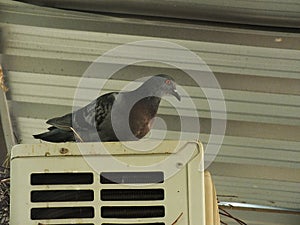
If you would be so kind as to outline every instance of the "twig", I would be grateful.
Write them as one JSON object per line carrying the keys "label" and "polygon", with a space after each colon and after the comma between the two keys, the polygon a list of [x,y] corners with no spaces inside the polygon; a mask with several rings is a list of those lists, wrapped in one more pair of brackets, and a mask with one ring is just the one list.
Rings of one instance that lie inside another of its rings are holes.
{"label": "twig", "polygon": [[229,225],[226,223],[221,220],[220,223],[225,225]]}
{"label": "twig", "polygon": [[1,180],[0,181],[2,183],[10,182],[10,178],[5,178]]}
{"label": "twig", "polygon": [[219,210],[223,212],[219,212],[219,214],[230,218],[234,220],[241,225],[247,225],[246,223],[239,219],[235,217],[225,210],[219,207]]}
{"label": "twig", "polygon": [[181,213],[177,218],[171,225],[175,225],[179,220],[182,216],[183,214],[183,212],[181,212]]}
{"label": "twig", "polygon": [[70,127],[70,128],[76,136],[80,141],[80,142],[84,142],[82,138],[80,136],[75,130],[75,129],[72,128],[74,127]]}

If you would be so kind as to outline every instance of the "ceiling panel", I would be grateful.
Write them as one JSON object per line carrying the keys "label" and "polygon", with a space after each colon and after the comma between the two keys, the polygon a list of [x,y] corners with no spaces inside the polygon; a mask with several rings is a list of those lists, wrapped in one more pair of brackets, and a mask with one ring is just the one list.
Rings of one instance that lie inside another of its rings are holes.
{"label": "ceiling panel", "polygon": [[51,0],[22,0],[22,1],[40,5],[77,10],[87,11],[129,14],[177,18],[186,19],[203,20],[217,22],[248,24],[289,27],[299,27],[299,16],[300,4],[295,0],[290,0],[284,3],[282,1],[274,0],[258,0],[249,2],[245,0],[229,0],[225,2],[221,0],[191,0],[185,1],[181,0],[165,1],[149,1],[145,0],[141,2],[136,0],[126,1],[113,0],[107,1],[86,0],[85,2],[72,0],[65,1]]}
{"label": "ceiling panel", "polygon": [[[52,59],[83,61],[91,62],[107,51],[112,49],[119,45],[137,41],[150,39],[148,37],[107,33],[100,33],[84,32],[69,30],[64,30],[35,27],[17,26],[10,26],[7,30],[6,54],[11,55]],[[207,63],[214,72],[230,73],[259,76],[291,78],[299,79],[298,72],[300,68],[300,54],[298,50],[282,49],[248,46],[214,43],[176,40],[174,39],[163,39],[157,38],[157,40],[163,40],[172,41],[183,46],[196,53]],[[194,64],[188,64],[189,60],[182,57],[179,62],[185,62],[190,69],[194,68]],[[166,56],[170,63],[178,59],[178,57]],[[125,51],[124,55],[128,54]]]}

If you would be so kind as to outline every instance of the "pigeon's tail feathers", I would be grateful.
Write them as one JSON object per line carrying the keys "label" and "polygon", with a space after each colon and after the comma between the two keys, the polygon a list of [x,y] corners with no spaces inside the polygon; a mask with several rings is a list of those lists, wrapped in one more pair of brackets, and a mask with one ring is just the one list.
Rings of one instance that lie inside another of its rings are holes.
{"label": "pigeon's tail feathers", "polygon": [[48,132],[43,133],[35,135],[32,136],[36,139],[39,139],[50,142],[70,142],[75,141],[74,135],[72,131],[68,131],[59,129],[54,127],[51,127]]}
{"label": "pigeon's tail feathers", "polygon": [[50,131],[58,128],[55,127],[53,126],[46,128]]}
{"label": "pigeon's tail feathers", "polygon": [[72,126],[72,114],[67,114],[61,117],[58,117],[50,119],[45,123],[52,125],[53,125],[53,126],[58,128],[64,130],[70,131],[70,127]]}

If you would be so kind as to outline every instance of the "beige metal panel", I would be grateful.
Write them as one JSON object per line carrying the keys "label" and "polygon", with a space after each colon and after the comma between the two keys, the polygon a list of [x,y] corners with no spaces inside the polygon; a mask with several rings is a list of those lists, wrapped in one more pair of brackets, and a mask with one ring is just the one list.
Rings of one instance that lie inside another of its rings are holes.
{"label": "beige metal panel", "polygon": [[[282,167],[260,166],[241,164],[232,165],[230,169],[230,164],[214,162],[209,169],[214,176],[213,177],[217,188],[218,198],[220,202],[238,202],[255,204],[294,209],[299,209],[299,199],[300,195],[299,190],[300,181],[296,174],[299,173],[299,169],[285,169]],[[243,177],[239,176],[239,174],[244,173]],[[221,165],[223,172],[219,171]]]}
{"label": "beige metal panel", "polygon": [[[162,18],[141,18],[123,17],[119,18],[106,15],[76,12],[72,12],[63,10],[40,7],[18,2],[13,2],[9,0],[1,0],[0,15],[5,18],[5,22],[33,26],[37,26],[88,31],[96,31],[101,32],[109,30],[111,33],[143,35],[143,36],[176,38],[180,39],[224,43],[228,43],[241,45],[260,46],[277,48],[300,49],[298,38],[300,34],[294,33],[284,33],[280,31],[247,29],[235,26],[227,27],[217,27],[208,25],[204,23],[187,23],[183,21],[162,20]],[[286,3],[278,2],[286,7]]]}
{"label": "beige metal panel", "polygon": [[[225,98],[228,116],[229,120],[239,120],[259,122],[267,122],[295,125],[300,124],[300,117],[296,116],[300,114],[300,97],[293,95],[286,95],[272,94],[232,90],[222,90]],[[30,102],[44,104],[51,104],[72,106],[75,92],[79,79],[74,77],[67,76],[50,75],[15,72],[9,72],[8,77],[10,84],[10,94],[12,100],[22,102]],[[82,101],[81,105],[85,105],[94,98],[99,89],[96,83],[106,83],[101,93],[112,91],[119,91],[129,82],[113,80],[108,82],[95,79],[95,85],[85,89],[86,96],[81,96],[82,100],[87,99],[86,101]],[[209,106],[204,94],[198,87],[181,86],[186,90],[190,96],[196,96],[192,98],[197,108],[199,115],[206,118],[210,118]],[[171,105],[164,101],[159,113],[173,115],[176,113]],[[189,105],[184,104],[184,96],[182,101],[179,106],[184,109],[182,116],[191,116],[195,114],[189,112]],[[134,86],[138,87],[139,83]]]}
{"label": "beige metal panel", "polygon": [[[271,161],[276,161],[272,164],[279,166],[284,166],[288,167],[289,165],[295,167],[300,168],[300,155],[299,151],[296,150],[292,151],[288,151],[280,149],[253,148],[231,146],[223,145],[218,155],[220,157],[234,158],[236,160],[234,161],[249,163],[260,160],[262,164],[269,165]],[[227,159],[223,159],[224,162]]]}
{"label": "beige metal panel", "polygon": [[140,1],[132,0],[128,2],[125,2],[117,0],[103,1],[88,0],[84,2],[73,1],[41,0],[24,0],[24,1],[53,7],[77,10],[112,13],[132,14],[136,15],[151,16],[201,20],[214,22],[231,23],[245,24],[267,26],[299,28],[299,15],[298,13],[300,5],[295,2],[289,2],[288,6],[280,4],[276,1],[257,1],[251,2],[234,0],[225,2],[220,0],[206,1],[208,0],[194,0],[184,1],[180,0],[166,1]]}
{"label": "beige metal panel", "polygon": [[[225,2],[221,0],[215,0],[213,1],[205,0],[200,1],[204,4],[214,5],[215,6],[234,7],[238,8],[251,9],[262,10],[262,9],[270,11],[279,11],[284,12],[282,11],[289,12],[298,12],[300,9],[300,5],[298,1],[296,0],[289,0],[282,2],[284,1],[276,0],[258,0],[254,1],[240,0],[229,0]],[[190,0],[186,2],[194,2],[194,0]]]}
{"label": "beige metal panel", "polygon": [[[24,72],[10,71],[7,73],[7,77],[11,85],[19,84],[20,85],[45,85],[58,87],[65,88],[71,87],[73,89],[77,88],[80,77],[57,75],[59,74],[50,74],[32,73]],[[300,96],[289,94],[291,95],[283,94],[273,94],[243,90],[239,91],[235,90],[228,90],[227,88],[222,90],[226,100],[239,102],[260,103],[265,103],[281,105],[300,106]],[[121,90],[130,81],[120,80],[102,80],[105,85],[103,91],[108,91]],[[206,97],[202,91],[199,91],[199,87],[198,87],[183,85],[182,87],[192,96],[201,98]],[[91,83],[92,86],[86,88],[90,89],[100,90],[96,82],[95,84]],[[135,87],[139,86],[141,82],[136,82]],[[95,81],[98,81],[102,79],[97,79]],[[177,84],[182,85],[181,82]]]}
{"label": "beige metal panel", "polygon": [[[261,95],[249,92],[233,91],[225,91],[224,89],[223,93],[226,101],[227,113],[236,113],[253,114],[259,116],[267,115],[276,117],[280,117],[292,118],[297,121],[300,110],[298,105],[300,101],[300,97],[296,96],[277,95],[263,94]],[[17,96],[22,96],[25,100],[27,95],[27,103],[32,101],[28,99],[32,96],[39,97],[43,100],[40,103],[48,104],[50,102],[44,101],[43,98],[48,99],[55,98],[58,100],[62,99],[63,100],[69,99],[69,103],[62,103],[65,105],[72,106],[74,97],[75,88],[65,87],[64,84],[58,86],[54,85],[47,85],[44,83],[36,84],[16,83],[18,82],[10,84],[12,99],[15,100],[20,101],[20,99],[14,99]],[[205,95],[198,90],[198,92],[202,94],[192,98],[199,110],[208,110],[209,108]],[[95,96],[99,89],[90,90],[92,89],[86,87],[86,96],[81,96],[83,102],[85,104],[89,103]],[[191,96],[193,96],[193,90],[188,87],[182,87]],[[118,87],[113,89],[102,89],[102,94],[110,91],[119,91]],[[188,108],[188,105],[184,101],[180,104],[182,108]],[[255,102],[255,97],[261,97],[260,101]],[[279,98],[277,102],[272,103],[272,99],[277,98]],[[288,103],[284,100],[288,98],[292,99]],[[167,103],[163,103],[163,106],[167,107]],[[42,93],[41,90],[48,90]],[[295,101],[293,104],[293,98]],[[56,103],[60,105],[60,102]]]}
{"label": "beige metal panel", "polygon": [[[67,60],[86,61],[90,62],[94,60],[103,53],[120,45],[135,41],[146,40],[150,37],[122,35],[105,33],[93,33],[91,32],[83,33],[79,31],[63,30],[45,28],[21,26],[9,26],[6,47],[6,54],[32,57],[47,58],[57,58],[63,60]],[[300,52],[295,50],[287,50],[271,48],[261,48],[257,47],[200,42],[185,41],[172,39],[157,39],[175,42],[185,47],[198,54],[211,68],[215,72],[239,73],[240,74],[292,78],[299,79],[298,73],[300,69]],[[188,59],[182,58],[181,62],[185,62],[187,67],[191,70],[195,66],[189,63]],[[165,58],[173,61],[172,56],[166,56]]]}
{"label": "beige metal panel", "polygon": [[[30,53],[30,50],[35,50],[35,53],[43,56],[42,49],[49,50],[49,57],[56,53],[67,59],[71,57],[76,60],[77,55],[69,55],[67,54],[78,53],[85,54],[79,59],[84,60],[88,60],[118,45],[139,40],[145,40],[150,38],[145,36],[122,35],[118,34],[93,32],[87,32],[36,27],[32,27],[17,25],[11,26],[10,24],[8,34],[9,39],[7,44],[8,50],[19,49],[18,54],[34,54],[34,52]],[[177,43],[181,44],[195,52],[201,54],[212,61],[211,57],[220,60],[217,56],[220,54],[228,54],[228,56],[233,58],[226,58],[225,61],[232,61],[229,59],[238,59],[238,56],[246,56],[250,57],[249,64],[252,57],[253,58],[261,58],[263,61],[266,58],[274,59],[299,60],[300,56],[298,50],[290,50],[286,49],[279,52],[277,48],[269,48],[227,44],[223,44],[204,42],[198,42],[173,39]],[[274,51],[280,53],[280,55],[273,55]]]}
{"label": "beige metal panel", "polygon": [[[244,185],[248,182],[253,182],[253,180],[244,181],[242,186],[237,183],[232,183],[230,184],[216,183],[217,189],[221,195],[219,196],[219,200],[225,202],[245,202],[249,204],[267,205],[272,206],[278,207],[279,206],[285,208],[292,208],[299,209],[300,205],[298,201],[300,194],[299,192],[293,191],[289,192],[284,188],[277,190],[271,190],[271,184],[266,188],[255,188],[250,186]],[[281,184],[277,181],[274,185]]]}
{"label": "beige metal panel", "polygon": [[280,191],[285,190],[283,191],[287,194],[288,193],[292,194],[292,191],[295,195],[295,197],[299,196],[300,192],[299,187],[299,183],[295,182],[280,181],[276,181],[271,179],[267,180],[267,179],[244,178],[232,177],[220,176],[215,175],[213,178],[214,182],[219,184],[217,185],[222,186],[231,186],[233,181],[235,185],[235,187],[252,188],[253,188],[253,191],[261,189],[261,190]]}
{"label": "beige metal panel", "polygon": [[[223,89],[236,90],[250,91],[274,94],[296,95],[300,95],[300,79],[290,79],[270,77],[265,77],[248,75],[244,75],[225,73],[218,73],[214,72],[215,76]],[[39,73],[45,75],[49,74],[53,75],[81,77],[91,63],[87,62],[55,59],[46,59],[34,57],[24,57],[18,56],[6,55],[3,60],[3,64],[8,71],[19,71]],[[125,71],[123,70],[117,72],[113,77],[113,79],[130,81],[134,80],[138,77],[145,76],[156,74],[158,69],[160,73],[171,74],[179,84],[189,86],[195,86],[195,82],[190,78],[188,79],[182,71],[174,68],[159,68],[136,65],[127,66]],[[203,87],[209,87],[209,85],[203,85]]]}
{"label": "beige metal panel", "polygon": [[237,162],[233,163],[219,162],[214,162],[209,168],[212,174],[220,176],[229,177],[239,177],[255,179],[261,179],[278,181],[293,182],[300,183],[299,171],[300,172],[299,168],[292,168],[276,166],[257,165],[247,164]]}
{"label": "beige metal panel", "polygon": [[[252,225],[298,225],[300,220],[300,215],[298,214],[294,214],[275,211],[276,212],[269,212],[252,209],[244,210],[231,210],[228,208],[224,208],[231,214],[235,217],[240,219],[246,223],[247,224]],[[227,217],[223,216],[221,216],[221,220],[227,224],[230,225],[236,225],[237,223],[231,219]]]}

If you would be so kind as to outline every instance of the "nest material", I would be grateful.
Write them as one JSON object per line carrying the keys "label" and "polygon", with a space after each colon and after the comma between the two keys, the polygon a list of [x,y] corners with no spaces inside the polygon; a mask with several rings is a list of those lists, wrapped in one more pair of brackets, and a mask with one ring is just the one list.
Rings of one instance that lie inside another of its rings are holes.
{"label": "nest material", "polygon": [[1,87],[2,91],[7,92],[8,90],[7,86],[5,85],[5,81],[3,71],[1,64],[0,65],[0,89]]}
{"label": "nest material", "polygon": [[10,183],[9,174],[10,176],[9,168],[8,168],[4,166],[0,166],[0,209],[1,207],[0,214],[0,224],[3,225],[8,225],[9,223],[9,211],[10,193]]}

